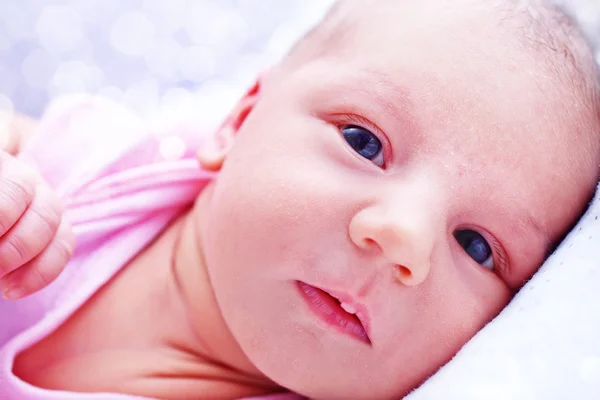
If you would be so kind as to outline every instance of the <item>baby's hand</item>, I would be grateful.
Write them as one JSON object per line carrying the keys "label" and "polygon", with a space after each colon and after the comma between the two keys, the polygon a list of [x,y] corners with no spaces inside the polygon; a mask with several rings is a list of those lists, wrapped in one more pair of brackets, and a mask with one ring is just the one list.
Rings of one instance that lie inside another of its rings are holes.
{"label": "baby's hand", "polygon": [[0,150],[0,286],[4,297],[12,300],[21,298],[42,289],[56,278],[67,264],[74,250],[75,242],[71,227],[64,218],[61,203],[58,197],[34,170],[25,163]]}

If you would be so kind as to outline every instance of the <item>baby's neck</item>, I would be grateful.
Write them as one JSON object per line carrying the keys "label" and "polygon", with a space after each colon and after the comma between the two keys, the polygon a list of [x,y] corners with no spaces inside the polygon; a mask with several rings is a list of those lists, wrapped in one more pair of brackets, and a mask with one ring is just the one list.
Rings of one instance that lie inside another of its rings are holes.
{"label": "baby's neck", "polygon": [[268,380],[254,366],[247,358],[233,337],[221,315],[210,281],[204,258],[200,235],[198,227],[204,224],[207,216],[205,211],[212,192],[212,185],[209,185],[202,193],[192,210],[181,219],[179,231],[169,247],[173,249],[171,260],[171,279],[173,283],[172,297],[178,298],[184,310],[186,317],[185,321],[181,321],[189,326],[194,335],[188,338],[190,345],[195,342],[195,349],[209,359],[264,381]]}
{"label": "baby's neck", "polygon": [[[149,246],[143,251],[57,331],[19,356],[15,364],[15,374],[36,386],[52,389],[91,392],[118,392],[146,397],[176,399],[211,398],[238,398],[275,392],[279,389],[255,369],[243,353],[228,330],[220,314],[204,264],[195,222],[204,217],[202,212],[211,188],[207,188],[193,209],[178,219]],[[88,332],[104,332],[92,336]],[[62,354],[57,360],[55,354]]]}

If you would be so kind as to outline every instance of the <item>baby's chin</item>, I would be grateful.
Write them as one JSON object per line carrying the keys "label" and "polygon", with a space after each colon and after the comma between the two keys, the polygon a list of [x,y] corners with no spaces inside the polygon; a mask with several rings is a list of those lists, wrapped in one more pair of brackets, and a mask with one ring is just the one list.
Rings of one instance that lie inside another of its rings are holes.
{"label": "baby's chin", "polygon": [[281,387],[311,399],[392,399],[402,398],[427,377],[398,373],[392,379],[385,373],[383,363],[377,363],[373,353],[363,345],[346,340],[335,341],[330,334],[320,337],[320,332],[308,329],[304,324],[278,320],[265,320],[262,327],[254,326],[246,326],[246,331],[239,335],[234,335],[247,357],[260,372]]}

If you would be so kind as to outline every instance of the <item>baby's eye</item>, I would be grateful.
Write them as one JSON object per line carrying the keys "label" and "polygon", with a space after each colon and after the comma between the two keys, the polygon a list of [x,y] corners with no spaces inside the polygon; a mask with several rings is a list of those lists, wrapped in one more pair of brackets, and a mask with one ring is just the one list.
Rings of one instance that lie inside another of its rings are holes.
{"label": "baby's eye", "polygon": [[372,133],[366,129],[355,125],[350,125],[342,128],[341,131],[345,139],[354,150],[363,157],[373,161],[377,166],[384,167],[383,151],[383,147],[379,139]]}
{"label": "baby's eye", "polygon": [[453,233],[456,239],[470,257],[478,263],[486,268],[493,270],[494,268],[493,255],[489,244],[480,234],[472,230],[460,230]]}

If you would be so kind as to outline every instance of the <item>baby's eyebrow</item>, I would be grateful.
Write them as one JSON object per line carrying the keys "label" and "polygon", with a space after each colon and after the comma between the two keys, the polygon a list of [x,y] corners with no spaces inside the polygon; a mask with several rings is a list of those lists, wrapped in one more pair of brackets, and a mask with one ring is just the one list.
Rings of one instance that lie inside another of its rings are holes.
{"label": "baby's eyebrow", "polygon": [[383,111],[383,112],[411,129],[413,134],[421,134],[420,124],[417,117],[416,108],[411,98],[409,89],[397,82],[392,75],[385,71],[379,71],[363,66],[354,69],[351,75],[346,78],[352,84],[352,89],[358,93],[373,99]]}

